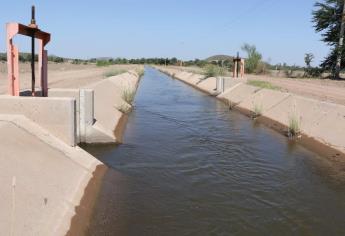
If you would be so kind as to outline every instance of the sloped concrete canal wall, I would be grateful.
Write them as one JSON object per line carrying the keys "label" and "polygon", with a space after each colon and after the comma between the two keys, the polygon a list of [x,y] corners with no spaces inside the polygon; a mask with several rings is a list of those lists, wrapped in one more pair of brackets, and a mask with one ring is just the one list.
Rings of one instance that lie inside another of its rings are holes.
{"label": "sloped concrete canal wall", "polygon": [[340,105],[307,98],[289,93],[261,88],[246,84],[242,79],[225,78],[227,87],[223,91],[219,92],[216,78],[205,78],[205,76],[179,70],[180,69],[165,67],[155,67],[166,74],[182,81],[202,91],[215,96],[228,104],[232,108],[239,110],[247,115],[252,115],[260,109],[260,116],[258,120],[282,132],[287,132],[292,120],[297,120],[302,136],[306,138],[310,141],[314,141],[330,148],[332,154],[337,155],[340,153],[345,154],[345,106]]}
{"label": "sloped concrete canal wall", "polygon": [[121,138],[121,129],[124,125],[123,119],[132,107],[123,98],[123,92],[129,90],[136,92],[140,75],[134,71],[129,72],[108,78],[80,89],[50,89],[48,98],[33,97],[20,97],[0,96],[0,182],[2,187],[0,191],[0,230],[2,235],[83,235],[88,224],[95,199],[97,195],[101,180],[106,170],[106,166],[91,155],[75,145],[81,142],[119,142]]}

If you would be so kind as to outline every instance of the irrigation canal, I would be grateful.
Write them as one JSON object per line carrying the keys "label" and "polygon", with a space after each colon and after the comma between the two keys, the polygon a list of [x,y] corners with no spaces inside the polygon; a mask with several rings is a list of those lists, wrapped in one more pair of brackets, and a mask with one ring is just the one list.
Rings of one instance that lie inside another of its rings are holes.
{"label": "irrigation canal", "polygon": [[97,201],[89,233],[91,235],[289,235],[345,235],[345,183],[344,170],[340,170],[337,163],[310,151],[270,129],[257,123],[237,112],[229,110],[223,103],[200,92],[151,68],[147,68],[136,96],[134,111],[130,115],[124,138],[124,144],[118,146],[110,145],[87,146],[83,147],[112,168],[106,175]]}

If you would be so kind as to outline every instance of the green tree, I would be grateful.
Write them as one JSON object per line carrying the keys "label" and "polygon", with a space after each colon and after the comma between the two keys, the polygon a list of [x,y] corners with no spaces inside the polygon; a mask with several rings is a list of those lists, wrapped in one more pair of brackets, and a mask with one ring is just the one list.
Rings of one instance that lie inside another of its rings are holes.
{"label": "green tree", "polygon": [[242,47],[241,49],[247,53],[246,65],[246,69],[248,73],[252,73],[257,71],[256,70],[261,62],[262,56],[257,50],[255,45],[252,45],[245,43]]}
{"label": "green tree", "polygon": [[314,57],[315,56],[311,53],[306,53],[304,59],[306,65],[309,69],[311,66],[311,62],[313,61]]}
{"label": "green tree", "polygon": [[345,52],[344,48],[338,48],[339,37],[340,27],[341,27],[342,13],[344,2],[343,0],[324,0],[322,1],[316,2],[314,11],[312,12],[313,17],[313,21],[316,32],[321,33],[322,41],[331,47],[331,50],[329,54],[323,61],[320,66],[325,70],[329,70],[334,72],[335,68],[338,50],[340,50],[342,57],[342,62],[341,67],[344,67]]}
{"label": "green tree", "polygon": [[171,64],[174,65],[176,65],[178,60],[176,59],[178,58],[173,57],[171,60]]}

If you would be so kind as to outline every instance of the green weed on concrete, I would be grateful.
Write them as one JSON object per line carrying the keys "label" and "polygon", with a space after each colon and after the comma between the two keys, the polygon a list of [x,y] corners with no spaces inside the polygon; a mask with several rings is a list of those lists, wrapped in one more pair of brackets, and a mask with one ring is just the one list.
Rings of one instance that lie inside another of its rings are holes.
{"label": "green weed on concrete", "polygon": [[293,115],[289,117],[289,123],[288,132],[288,136],[292,138],[292,137],[296,137],[299,136],[301,131],[300,130],[300,122],[297,116],[295,115]]}
{"label": "green weed on concrete", "polygon": [[254,104],[252,115],[252,118],[255,119],[261,116],[263,111],[263,106],[258,104]]}
{"label": "green weed on concrete", "polygon": [[246,83],[249,85],[250,85],[262,88],[274,90],[279,90],[280,88],[280,87],[273,85],[269,82],[265,81],[255,80],[250,80]]}

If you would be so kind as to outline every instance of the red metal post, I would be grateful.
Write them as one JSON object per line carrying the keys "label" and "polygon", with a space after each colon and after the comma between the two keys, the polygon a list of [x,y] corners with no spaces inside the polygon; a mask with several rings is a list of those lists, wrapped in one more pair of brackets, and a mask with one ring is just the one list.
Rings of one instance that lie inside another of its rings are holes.
{"label": "red metal post", "polygon": [[[48,94],[47,66],[48,62],[47,52],[44,48],[50,40],[50,34],[42,31],[38,29],[36,24],[28,26],[16,23],[9,23],[6,25],[7,33],[7,58],[8,70],[9,94],[13,96],[20,96],[19,79],[19,55],[17,47],[13,43],[13,39],[16,34],[19,34],[31,37],[34,35],[35,39],[39,39],[39,46],[40,44],[39,53],[39,71],[40,75],[41,83],[42,96],[47,96]],[[34,97],[34,88],[32,91]],[[34,82],[32,85],[34,86]]]}

